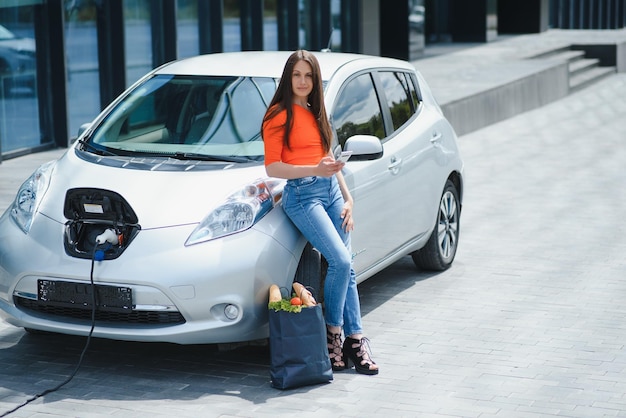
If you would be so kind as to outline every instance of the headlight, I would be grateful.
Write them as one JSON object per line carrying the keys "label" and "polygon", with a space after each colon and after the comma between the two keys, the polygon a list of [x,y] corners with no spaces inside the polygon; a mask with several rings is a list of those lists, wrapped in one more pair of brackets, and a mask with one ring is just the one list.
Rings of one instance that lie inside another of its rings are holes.
{"label": "headlight", "polygon": [[246,186],[228,197],[225,202],[208,214],[190,235],[185,244],[187,246],[207,241],[247,230],[255,224],[273,208],[281,199],[284,182],[276,179],[260,179]]}
{"label": "headlight", "polygon": [[37,213],[39,206],[48,188],[50,181],[50,176],[57,161],[51,161],[41,166],[25,181],[19,189],[10,211],[11,216],[24,233],[28,233],[30,229],[34,215]]}

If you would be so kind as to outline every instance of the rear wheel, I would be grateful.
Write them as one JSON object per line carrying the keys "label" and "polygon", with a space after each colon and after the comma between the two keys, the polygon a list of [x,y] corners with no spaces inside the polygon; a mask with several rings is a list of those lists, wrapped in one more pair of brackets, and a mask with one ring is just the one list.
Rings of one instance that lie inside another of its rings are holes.
{"label": "rear wheel", "polygon": [[414,252],[411,255],[415,265],[419,268],[438,271],[442,271],[450,267],[454,259],[458,245],[460,220],[460,208],[459,195],[455,185],[449,179],[446,184],[441,197],[438,211],[437,222],[429,239],[425,246],[421,249]]}

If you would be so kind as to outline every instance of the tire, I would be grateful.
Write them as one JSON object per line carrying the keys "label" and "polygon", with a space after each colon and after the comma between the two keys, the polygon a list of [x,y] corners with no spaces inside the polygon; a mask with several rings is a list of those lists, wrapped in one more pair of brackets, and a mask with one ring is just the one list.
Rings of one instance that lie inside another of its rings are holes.
{"label": "tire", "polygon": [[302,254],[295,276],[294,281],[300,283],[309,289],[318,303],[323,303],[323,284],[327,265],[325,260],[321,255],[318,250],[313,247],[310,243],[307,243]]}
{"label": "tire", "polygon": [[436,224],[425,246],[421,249],[416,251],[411,254],[413,261],[418,268],[435,271],[442,271],[448,269],[454,260],[458,244],[460,229],[460,208],[459,195],[456,187],[449,179],[445,186],[440,200]]}

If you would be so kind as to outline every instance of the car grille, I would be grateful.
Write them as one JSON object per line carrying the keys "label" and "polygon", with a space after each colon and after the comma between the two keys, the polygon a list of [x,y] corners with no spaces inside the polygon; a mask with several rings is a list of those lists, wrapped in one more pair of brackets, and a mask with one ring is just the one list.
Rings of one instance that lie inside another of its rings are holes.
{"label": "car grille", "polygon": [[[178,312],[146,311],[114,312],[97,310],[95,314],[96,321],[103,322],[145,325],[171,325],[182,324],[186,322],[183,316]],[[15,296],[14,301],[16,305],[23,309],[47,315],[51,315],[76,319],[91,320],[91,310],[87,309],[73,308],[54,306],[38,301]]]}

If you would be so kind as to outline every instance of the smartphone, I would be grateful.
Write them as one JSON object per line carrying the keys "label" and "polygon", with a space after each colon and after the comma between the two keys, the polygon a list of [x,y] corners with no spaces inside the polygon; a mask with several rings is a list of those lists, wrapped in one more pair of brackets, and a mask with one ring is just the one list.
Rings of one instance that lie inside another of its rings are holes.
{"label": "smartphone", "polygon": [[343,151],[339,154],[341,155],[336,156],[336,160],[339,161],[346,163],[349,159],[351,156],[353,152],[351,151]]}

